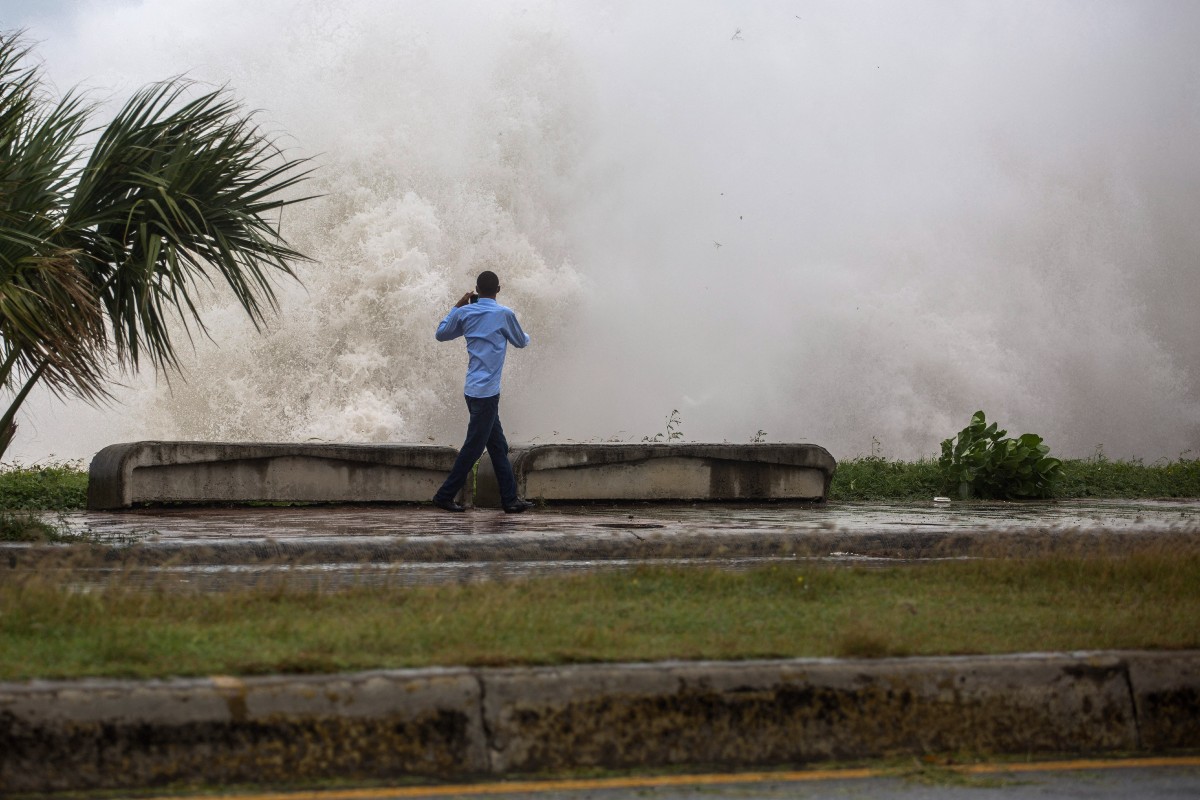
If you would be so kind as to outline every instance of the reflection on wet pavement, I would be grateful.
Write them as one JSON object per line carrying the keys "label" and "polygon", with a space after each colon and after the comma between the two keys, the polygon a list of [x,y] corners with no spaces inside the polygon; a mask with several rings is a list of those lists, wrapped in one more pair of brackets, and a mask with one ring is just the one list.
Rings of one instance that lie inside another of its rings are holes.
{"label": "reflection on wet pavement", "polygon": [[71,530],[111,540],[147,540],[163,543],[198,544],[231,539],[318,542],[331,540],[502,535],[570,534],[593,537],[652,531],[660,535],[730,532],[753,534],[809,531],[879,533],[920,530],[939,531],[1085,530],[1090,529],[1153,531],[1200,530],[1200,501],[1064,501],[1037,503],[878,504],[860,503],[741,505],[690,504],[686,505],[552,506],[517,516],[486,509],[473,509],[464,514],[450,514],[425,506],[321,506],[265,508],[199,508],[145,509],[123,512],[80,512],[66,515]]}
{"label": "reflection on wet pavement", "polygon": [[453,515],[425,506],[336,506],[143,509],[119,513],[83,512],[66,515],[65,524],[97,545],[81,555],[78,549],[5,545],[11,567],[46,572],[57,569],[88,572],[84,583],[104,582],[142,569],[144,579],[181,588],[215,590],[279,580],[328,588],[365,584],[454,582],[628,568],[646,564],[716,566],[734,570],[778,562],[816,559],[826,563],[867,566],[947,558],[1011,556],[1057,548],[1075,552],[1151,539],[1200,547],[1200,501],[1067,501],[1032,503],[862,503],[734,505],[697,504],[553,506],[514,516],[483,508]]}

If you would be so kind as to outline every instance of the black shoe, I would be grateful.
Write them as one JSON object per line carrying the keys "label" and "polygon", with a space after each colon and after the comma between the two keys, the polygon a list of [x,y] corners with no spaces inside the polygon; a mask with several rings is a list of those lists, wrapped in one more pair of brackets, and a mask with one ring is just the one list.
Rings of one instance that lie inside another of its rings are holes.
{"label": "black shoe", "polygon": [[536,504],[530,501],[518,498],[511,504],[503,506],[503,511],[510,514],[517,513],[521,513],[529,509],[534,508]]}
{"label": "black shoe", "polygon": [[436,507],[443,510],[453,512],[465,512],[466,507],[452,500],[442,500],[436,497],[432,499],[432,504]]}

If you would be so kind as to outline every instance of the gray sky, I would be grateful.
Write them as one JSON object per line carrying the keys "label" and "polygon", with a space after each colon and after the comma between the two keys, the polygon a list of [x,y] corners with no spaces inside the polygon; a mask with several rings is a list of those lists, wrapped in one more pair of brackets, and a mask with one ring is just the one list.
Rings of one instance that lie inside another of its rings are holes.
{"label": "gray sky", "polygon": [[74,9],[84,5],[88,0],[0,0],[0,17],[5,28],[21,28],[61,18]]}

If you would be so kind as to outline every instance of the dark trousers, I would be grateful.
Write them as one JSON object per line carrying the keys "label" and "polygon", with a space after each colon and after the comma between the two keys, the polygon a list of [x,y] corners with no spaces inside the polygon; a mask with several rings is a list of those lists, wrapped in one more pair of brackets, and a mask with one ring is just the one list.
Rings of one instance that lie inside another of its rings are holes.
{"label": "dark trousers", "polygon": [[517,489],[514,474],[508,456],[509,449],[498,414],[499,395],[485,398],[464,397],[470,414],[466,437],[449,475],[434,497],[438,500],[451,501],[459,493],[485,448],[489,454],[498,483],[502,504],[507,507],[517,501]]}

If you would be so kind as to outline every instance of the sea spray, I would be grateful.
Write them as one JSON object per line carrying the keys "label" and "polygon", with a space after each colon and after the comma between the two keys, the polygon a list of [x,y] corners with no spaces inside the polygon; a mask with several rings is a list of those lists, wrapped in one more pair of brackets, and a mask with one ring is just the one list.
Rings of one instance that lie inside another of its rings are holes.
{"label": "sea spray", "polygon": [[217,297],[210,300],[213,342],[200,341],[184,380],[143,380],[122,395],[126,405],[102,413],[107,440],[83,442],[89,411],[43,404],[25,446],[77,457],[119,437],[455,441],[461,430],[462,349],[432,341],[437,321],[480,269],[495,268],[535,343],[511,359],[504,389],[505,417],[514,441],[642,437],[678,408],[686,439],[747,441],[763,428],[773,441],[813,440],[842,457],[866,452],[875,436],[890,456],[928,456],[976,407],[1043,434],[1057,455],[1087,455],[1101,442],[1112,456],[1172,457],[1200,446],[1198,230],[1190,209],[1200,179],[1198,73],[1190,45],[1200,33],[1200,11],[1179,5],[975,4],[947,13],[943,4],[598,4],[221,2],[174,1],[83,8],[67,26],[34,32],[62,87],[84,80],[112,95],[175,72],[230,86],[321,165],[320,200],[281,221],[286,234],[316,259],[299,269],[305,285],[284,287],[279,316],[260,337]]}

